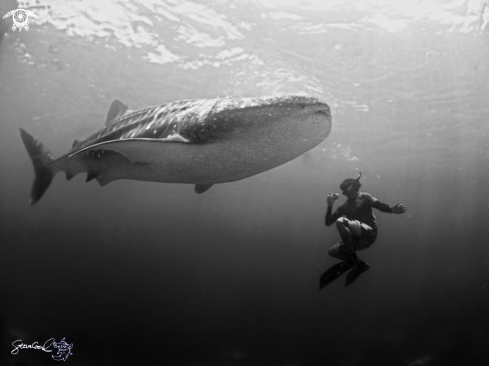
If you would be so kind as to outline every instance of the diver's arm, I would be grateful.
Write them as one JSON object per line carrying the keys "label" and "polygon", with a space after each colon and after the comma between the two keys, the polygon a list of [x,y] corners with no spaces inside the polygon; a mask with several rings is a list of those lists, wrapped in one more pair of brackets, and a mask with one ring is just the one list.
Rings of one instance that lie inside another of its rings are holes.
{"label": "diver's arm", "polygon": [[379,201],[380,200],[376,200],[372,205],[372,207],[377,208],[379,211],[384,212],[400,214],[405,213],[407,209],[406,208],[403,204],[397,203],[395,205],[391,206],[388,205]]}
{"label": "diver's arm", "polygon": [[329,226],[336,222],[339,217],[341,217],[341,214],[340,214],[337,209],[333,214],[332,211],[332,207],[333,205],[328,204],[327,210],[325,218],[325,225],[328,226]]}
{"label": "diver's arm", "polygon": [[332,212],[332,205],[328,205],[327,210],[327,212],[325,218],[325,225],[328,226],[329,226],[336,222],[336,221],[339,217],[337,210],[333,215]]}
{"label": "diver's arm", "polygon": [[383,203],[378,200],[377,200],[372,204],[372,208],[373,207],[377,209],[382,212],[393,213],[392,209],[391,208],[388,204]]}
{"label": "diver's arm", "polygon": [[330,192],[327,197],[327,212],[325,218],[325,226],[329,226],[335,222],[341,216],[338,210],[342,207],[341,206],[336,210],[334,214],[332,214],[332,209],[334,202],[335,201],[339,199],[339,194]]}

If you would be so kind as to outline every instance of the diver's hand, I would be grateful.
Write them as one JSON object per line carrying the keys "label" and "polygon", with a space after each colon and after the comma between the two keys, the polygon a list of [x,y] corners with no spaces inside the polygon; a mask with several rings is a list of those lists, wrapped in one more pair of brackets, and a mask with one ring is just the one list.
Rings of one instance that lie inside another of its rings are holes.
{"label": "diver's hand", "polygon": [[405,205],[400,203],[396,203],[395,205],[391,206],[391,209],[393,213],[398,214],[402,214],[406,212],[407,210],[407,209]]}
{"label": "diver's hand", "polygon": [[334,201],[338,200],[339,198],[339,194],[337,193],[332,193],[330,192],[327,197],[327,203],[329,206],[333,205]]}

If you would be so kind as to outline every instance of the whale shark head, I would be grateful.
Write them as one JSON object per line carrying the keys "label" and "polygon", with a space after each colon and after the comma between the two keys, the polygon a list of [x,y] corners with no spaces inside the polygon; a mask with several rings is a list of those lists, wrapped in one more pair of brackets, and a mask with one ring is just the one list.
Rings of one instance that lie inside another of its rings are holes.
{"label": "whale shark head", "polygon": [[208,114],[197,123],[182,125],[178,133],[196,143],[202,142],[207,143],[231,139],[237,142],[242,141],[250,142],[250,140],[261,141],[265,139],[267,143],[274,145],[287,137],[286,143],[290,143],[300,149],[299,145],[314,146],[328,136],[331,130],[331,116],[329,106],[314,98],[310,98],[293,96],[293,97],[248,99],[238,99],[232,98],[219,100]]}
{"label": "whale shark head", "polygon": [[[332,123],[331,113],[328,105],[314,98],[294,97],[241,100],[239,105],[222,105],[215,108],[212,114],[208,116],[205,130],[208,131],[205,137],[201,137],[201,141],[205,142],[211,148],[214,143],[221,147],[225,146],[226,156],[221,159],[217,158],[215,154],[216,164],[227,165],[225,160],[232,158],[236,166],[246,167],[250,170],[256,170],[265,171],[295,158],[316,146],[330,134]],[[196,129],[183,132],[191,135],[199,135]],[[228,169],[228,177],[232,176],[231,170],[237,169]],[[239,173],[235,179],[242,179]]]}

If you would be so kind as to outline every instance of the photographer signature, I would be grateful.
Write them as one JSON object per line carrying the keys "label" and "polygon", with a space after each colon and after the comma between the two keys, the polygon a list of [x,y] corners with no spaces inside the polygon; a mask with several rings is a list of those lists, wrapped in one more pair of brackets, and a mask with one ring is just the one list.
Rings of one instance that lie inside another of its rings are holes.
{"label": "photographer signature", "polygon": [[41,350],[45,352],[51,352],[54,350],[48,349],[52,346],[58,349],[57,354],[52,356],[53,359],[57,361],[66,361],[68,356],[72,355],[71,350],[73,348],[73,344],[69,344],[65,342],[65,337],[60,342],[56,343],[54,338],[49,338],[43,345],[39,345],[37,341],[30,344],[25,344],[20,340],[16,340],[11,344],[15,347],[10,353],[14,355],[18,354],[20,349],[30,349]]}

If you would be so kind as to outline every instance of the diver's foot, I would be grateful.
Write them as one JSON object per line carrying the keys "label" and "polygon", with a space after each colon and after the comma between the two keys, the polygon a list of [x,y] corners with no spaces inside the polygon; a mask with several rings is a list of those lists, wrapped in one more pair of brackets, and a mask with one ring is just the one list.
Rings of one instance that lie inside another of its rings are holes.
{"label": "diver's foot", "polygon": [[359,260],[357,260],[357,262],[354,268],[348,273],[345,284],[345,287],[348,286],[356,280],[360,274],[361,274],[366,271],[370,268],[369,264],[363,261]]}
{"label": "diver's foot", "polygon": [[358,262],[359,261],[360,261],[357,256],[355,252],[354,254],[353,254],[349,256],[348,257],[345,262],[348,266],[356,265]]}
{"label": "diver's foot", "polygon": [[357,262],[356,266],[360,272],[364,272],[371,268],[370,264],[367,263],[363,261],[359,260],[357,260]]}

